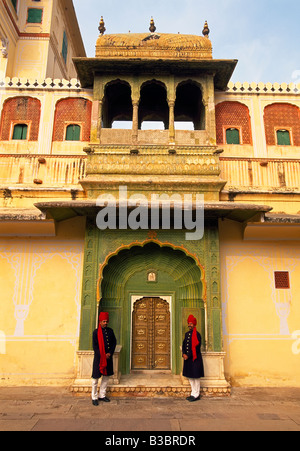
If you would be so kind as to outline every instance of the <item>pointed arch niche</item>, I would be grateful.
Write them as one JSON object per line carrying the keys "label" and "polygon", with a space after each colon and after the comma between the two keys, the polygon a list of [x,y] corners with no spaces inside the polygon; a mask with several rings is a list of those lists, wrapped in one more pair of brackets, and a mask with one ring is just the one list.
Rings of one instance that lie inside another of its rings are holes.
{"label": "pointed arch niche", "polygon": [[[142,245],[127,246],[109,257],[100,269],[100,277],[98,283],[99,295],[101,299],[98,309],[110,312],[110,325],[116,332],[118,343],[122,345],[121,370],[122,374],[130,373],[132,306],[132,296],[167,296],[171,299],[172,325],[171,337],[172,349],[172,373],[180,374],[182,364],[180,349],[183,335],[186,330],[186,315],[191,311],[198,316],[199,328],[203,338],[203,345],[205,349],[206,325],[206,305],[204,297],[205,289],[204,271],[197,263],[194,258],[185,253],[182,249],[178,249],[151,242]],[[156,271],[158,281],[154,284],[148,281],[149,271]]]}

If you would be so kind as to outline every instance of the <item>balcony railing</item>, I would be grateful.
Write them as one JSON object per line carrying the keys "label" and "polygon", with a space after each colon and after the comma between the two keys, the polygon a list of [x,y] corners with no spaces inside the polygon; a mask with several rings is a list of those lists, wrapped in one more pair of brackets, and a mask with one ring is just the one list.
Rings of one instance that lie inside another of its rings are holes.
{"label": "balcony railing", "polygon": [[258,159],[236,158],[228,158],[220,157],[221,169],[221,177],[228,182],[224,190],[231,190],[254,191],[263,192],[267,191],[300,192],[300,160],[276,159]]}
{"label": "balcony railing", "polygon": [[[0,157],[0,185],[3,187],[16,187],[37,186],[44,187],[70,187],[78,185],[79,181],[85,177],[86,173],[87,159],[87,155],[77,156],[28,155],[2,155]],[[257,159],[220,157],[221,175],[221,179],[228,181],[224,190],[256,192],[271,192],[275,191],[290,192],[300,192],[300,160],[276,159]]]}
{"label": "balcony railing", "polygon": [[59,187],[65,187],[77,185],[79,180],[85,176],[86,156],[72,156],[28,155],[0,155],[0,185],[11,186],[15,187],[22,186],[36,186]]}

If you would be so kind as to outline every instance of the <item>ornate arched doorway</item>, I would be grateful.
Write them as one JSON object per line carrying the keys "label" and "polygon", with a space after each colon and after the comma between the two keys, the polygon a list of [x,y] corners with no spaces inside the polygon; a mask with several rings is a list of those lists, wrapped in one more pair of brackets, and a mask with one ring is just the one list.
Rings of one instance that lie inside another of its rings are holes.
{"label": "ornate arched doorway", "polygon": [[[110,324],[116,332],[118,343],[122,345],[121,366],[122,374],[127,374],[133,369],[153,369],[170,370],[174,373],[180,374],[182,365],[180,347],[186,327],[186,318],[191,312],[197,315],[203,339],[203,345],[205,346],[206,329],[205,320],[205,310],[206,306],[203,297],[203,291],[204,275],[194,259],[182,250],[168,246],[162,246],[153,242],[149,242],[143,245],[135,245],[121,249],[107,260],[102,270],[100,285],[101,302],[99,308],[108,311],[111,319]],[[167,320],[168,313],[170,318],[168,328],[164,329],[164,343],[158,340],[153,340],[153,334],[158,334],[162,331],[156,318]],[[144,320],[146,341],[138,341],[134,331],[136,324],[142,326]],[[148,312],[152,311],[146,318],[142,319],[143,314],[140,308],[146,298]],[[134,347],[143,345],[147,347],[147,354],[138,354]],[[155,346],[160,346],[167,345],[165,354],[159,354],[158,348],[155,352]],[[168,309],[166,305],[157,300],[164,300],[167,296],[170,301]],[[136,305],[131,302],[133,297],[142,302]],[[137,316],[141,317],[137,324]],[[167,340],[169,336],[169,345]]]}

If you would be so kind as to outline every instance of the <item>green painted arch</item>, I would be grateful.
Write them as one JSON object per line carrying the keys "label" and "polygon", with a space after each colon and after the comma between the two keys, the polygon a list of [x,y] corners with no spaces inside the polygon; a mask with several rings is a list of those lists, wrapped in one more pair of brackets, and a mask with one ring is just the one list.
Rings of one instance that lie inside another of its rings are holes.
{"label": "green painted arch", "polygon": [[203,299],[203,275],[200,268],[196,264],[194,259],[180,250],[169,247],[162,247],[155,243],[149,243],[143,246],[135,246],[121,250],[109,259],[102,272],[100,294],[101,298],[117,299],[123,294],[123,290],[129,279],[137,272],[143,270],[146,272],[152,270],[162,270],[169,274],[180,289],[181,299]]}
{"label": "green painted arch", "polygon": [[[126,246],[123,246],[107,256],[103,264],[100,265],[99,272],[99,276],[97,284],[97,297],[99,302],[103,295],[104,278],[106,278],[108,271],[117,276],[125,274],[121,265],[125,262],[126,266],[128,267],[127,262],[130,257],[141,255],[146,259],[150,257],[153,258],[159,258],[158,253],[159,249],[164,249],[164,253],[165,261],[169,258],[171,265],[170,269],[174,274],[178,273],[177,278],[178,280],[183,278],[184,274],[191,276],[190,270],[195,273],[190,285],[195,284],[195,278],[197,278],[202,287],[202,297],[205,303],[207,291],[204,267],[195,255],[190,254],[187,250],[181,247],[177,247],[169,243],[161,243],[157,241],[146,241],[141,243],[132,243]],[[113,283],[116,284],[116,279],[113,279]],[[175,264],[176,257],[178,264]],[[146,264],[149,265],[148,259]],[[154,259],[152,263],[156,263]],[[118,264],[114,264],[117,260]]]}
{"label": "green painted arch", "polygon": [[[180,249],[175,249],[170,246],[163,246],[153,242],[149,242],[143,245],[135,245],[121,249],[116,253],[106,260],[106,264],[102,268],[101,281],[99,289],[101,298],[99,309],[109,311],[111,319],[110,324],[116,332],[118,341],[122,346],[121,371],[127,375],[130,371],[130,355],[131,321],[132,308],[131,299],[132,295],[159,296],[163,295],[172,297],[172,346],[173,372],[180,373],[182,361],[181,362],[180,346],[185,325],[183,320],[189,311],[197,312],[200,320],[202,336],[205,336],[205,303],[203,299],[204,287],[203,281],[204,275],[202,270],[196,263],[195,259]],[[155,271],[157,275],[157,281],[153,283],[147,280],[148,271]]]}

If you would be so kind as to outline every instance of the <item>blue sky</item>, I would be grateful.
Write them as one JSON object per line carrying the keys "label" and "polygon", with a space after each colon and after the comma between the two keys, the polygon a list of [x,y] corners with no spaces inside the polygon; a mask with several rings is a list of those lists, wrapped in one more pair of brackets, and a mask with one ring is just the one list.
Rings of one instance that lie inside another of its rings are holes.
{"label": "blue sky", "polygon": [[169,33],[196,34],[201,35],[205,20],[207,20],[211,31],[210,36],[213,46],[213,56],[217,59],[238,59],[239,63],[232,78],[232,82],[277,82],[281,83],[300,82],[300,0],[294,0],[182,0],[152,0],[148,1],[134,0],[73,0],[88,57],[94,57],[100,17],[104,17],[107,34],[134,32],[148,32],[151,15],[154,18],[158,33]]}

